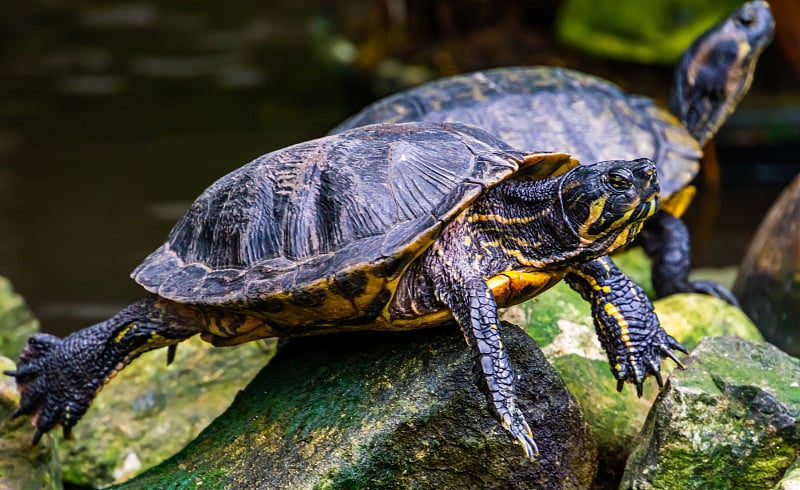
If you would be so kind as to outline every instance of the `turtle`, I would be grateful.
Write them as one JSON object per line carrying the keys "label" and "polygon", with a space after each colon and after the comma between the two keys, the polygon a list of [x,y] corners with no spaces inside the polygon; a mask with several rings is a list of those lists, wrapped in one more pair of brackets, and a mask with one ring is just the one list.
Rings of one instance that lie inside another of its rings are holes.
{"label": "turtle", "polygon": [[550,66],[506,67],[457,75],[433,81],[377,101],[339,124],[330,133],[335,133],[365,124],[412,121],[455,121],[477,125],[519,149],[535,148],[564,150],[583,162],[649,157],[657,163],[662,199],[662,210],[647,222],[637,241],[652,259],[652,280],[657,298],[681,292],[711,294],[737,306],[736,297],[721,285],[708,281],[690,281],[691,260],[688,230],[681,218],[696,191],[690,184],[698,172],[702,148],[722,124],[748,90],[758,58],[773,36],[774,24],[769,5],[762,0],[745,3],[696,39],[686,50],[676,66],[668,112],[650,98],[626,93],[618,86],[604,79],[574,70]]}
{"label": "turtle", "polygon": [[290,146],[261,156],[216,181],[197,198],[169,234],[165,242],[134,270],[131,277],[149,293],[107,320],[60,338],[43,332],[30,337],[15,370],[6,373],[16,378],[22,402],[15,415],[34,415],[34,444],[48,431],[60,424],[67,439],[101,387],[142,352],[166,346],[170,362],[180,341],[198,334],[213,345],[232,345],[264,337],[290,337],[362,330],[409,330],[437,326],[455,319],[469,345],[494,415],[531,460],[538,452],[530,428],[516,405],[514,374],[499,336],[497,308],[528,299],[568,276],[588,287],[607,291],[593,307],[605,320],[600,339],[615,364],[621,380],[638,383],[650,373],[659,379],[660,360],[686,350],[660,327],[651,308],[643,308],[630,293],[614,286],[622,279],[592,278],[593,270],[580,264],[632,241],[643,221],[659,209],[657,172],[651,159],[612,161],[583,165],[566,153],[520,152],[481,129],[457,123],[376,124]]}

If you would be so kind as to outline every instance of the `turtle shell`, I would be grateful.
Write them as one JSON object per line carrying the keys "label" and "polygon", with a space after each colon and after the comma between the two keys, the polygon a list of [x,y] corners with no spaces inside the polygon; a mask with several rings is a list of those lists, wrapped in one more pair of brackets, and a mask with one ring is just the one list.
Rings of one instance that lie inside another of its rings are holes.
{"label": "turtle shell", "polygon": [[569,153],[582,162],[649,157],[656,162],[662,197],[667,198],[688,185],[698,172],[702,150],[696,141],[673,115],[648,98],[626,94],[620,87],[600,78],[572,70],[550,67],[511,67],[477,72],[440,79],[377,101],[335,128],[332,133],[363,125],[384,122],[427,121],[456,121],[481,127],[518,149],[552,149]]}
{"label": "turtle shell", "polygon": [[374,318],[390,299],[394,285],[407,266],[431,244],[444,226],[487,188],[510,177],[541,178],[559,173],[578,164],[566,154],[523,154],[486,132],[463,124],[412,123],[368,126],[285,148],[260,157],[218,180],[199,196],[162,245],[132,273],[132,277],[148,291],[179,303],[224,307],[264,317],[279,315],[282,322],[294,325],[322,325],[357,319]]}

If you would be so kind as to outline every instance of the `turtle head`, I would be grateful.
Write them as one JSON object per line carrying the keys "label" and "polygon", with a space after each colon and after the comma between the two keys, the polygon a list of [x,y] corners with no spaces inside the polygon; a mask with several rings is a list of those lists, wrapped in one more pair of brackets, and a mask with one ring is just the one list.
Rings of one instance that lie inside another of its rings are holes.
{"label": "turtle head", "polygon": [[703,33],[684,53],[676,67],[669,108],[702,146],[711,138],[749,89],[757,60],[764,49],[772,40],[774,29],[774,20],[767,2],[758,0],[745,3],[726,18]]}
{"label": "turtle head", "polygon": [[592,256],[602,255],[632,242],[644,222],[659,209],[659,187],[655,165],[652,160],[645,158],[630,161],[618,160],[578,166],[566,173],[562,178],[559,193],[565,220],[579,240],[578,248]]}

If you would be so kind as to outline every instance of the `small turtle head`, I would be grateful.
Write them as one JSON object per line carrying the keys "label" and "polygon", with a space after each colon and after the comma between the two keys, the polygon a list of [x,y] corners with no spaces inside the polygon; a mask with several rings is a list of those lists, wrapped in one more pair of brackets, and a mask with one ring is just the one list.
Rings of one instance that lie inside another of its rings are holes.
{"label": "small turtle head", "polygon": [[652,160],[644,158],[630,161],[622,160],[608,161],[578,166],[564,175],[561,183],[560,196],[566,219],[580,241],[580,247],[594,255],[601,255],[632,242],[644,222],[659,209],[659,187],[655,165]]}
{"label": "small turtle head", "polygon": [[774,31],[774,20],[769,5],[764,1],[759,0],[745,3],[726,18],[703,33],[684,53],[676,67],[670,103],[670,109],[680,120],[699,143],[703,146],[713,135],[749,89],[757,61],[766,46],[771,42]]}

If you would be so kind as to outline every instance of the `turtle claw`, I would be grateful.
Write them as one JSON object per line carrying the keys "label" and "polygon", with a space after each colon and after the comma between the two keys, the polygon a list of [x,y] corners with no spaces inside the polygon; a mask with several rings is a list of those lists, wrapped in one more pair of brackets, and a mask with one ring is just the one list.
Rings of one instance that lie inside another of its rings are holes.
{"label": "turtle claw", "polygon": [[710,281],[698,281],[689,283],[693,292],[712,296],[720,299],[736,307],[741,307],[736,297],[729,290],[717,283]]}
{"label": "turtle claw", "polygon": [[649,363],[650,369],[651,367],[652,372],[656,379],[659,388],[664,388],[664,381],[660,371],[660,366],[652,360]]}
{"label": "turtle claw", "polygon": [[521,446],[527,458],[531,461],[535,461],[539,454],[538,446],[533,438],[532,432],[522,413],[517,409],[512,420],[504,420],[504,425],[514,438],[515,443]]}
{"label": "turtle claw", "polygon": [[167,347],[167,366],[171,365],[175,358],[177,349],[177,344],[172,344]]}
{"label": "turtle claw", "polygon": [[678,351],[688,355],[686,348],[662,330],[657,334],[655,342],[651,341],[642,348],[637,348],[632,360],[627,363],[617,363],[622,369],[612,370],[617,380],[617,391],[621,392],[625,383],[629,382],[635,385],[637,396],[642,398],[644,382],[648,376],[653,375],[660,389],[665,386],[665,380],[661,372],[661,360],[667,358],[671,359],[679,369],[685,369],[685,365],[678,357],[674,351]]}
{"label": "turtle claw", "polygon": [[686,368],[682,361],[678,358],[673,349],[679,350],[681,352],[688,355],[688,351],[680,344],[671,337],[670,338],[675,344],[668,346],[663,344],[660,346],[662,354],[667,357],[671,359],[676,364],[677,368],[682,370]]}
{"label": "turtle claw", "polygon": [[[71,437],[71,428],[87,410],[92,397],[79,396],[91,388],[91,381],[75,376],[75,372],[68,367],[75,364],[74,355],[64,351],[62,340],[51,335],[37,334],[30,338],[20,357],[16,370],[4,372],[15,378],[20,398],[20,406],[12,413],[12,417],[19,417],[25,415],[32,415],[35,429],[31,444],[37,445],[45,433],[60,425],[63,429],[65,438]],[[95,390],[89,392],[93,395]]]}

